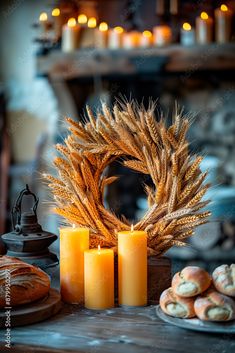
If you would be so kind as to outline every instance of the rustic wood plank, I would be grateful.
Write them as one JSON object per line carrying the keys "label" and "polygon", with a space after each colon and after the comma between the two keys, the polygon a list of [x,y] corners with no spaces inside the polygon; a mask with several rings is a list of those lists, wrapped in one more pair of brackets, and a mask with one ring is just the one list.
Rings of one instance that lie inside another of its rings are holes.
{"label": "rustic wood plank", "polygon": [[[205,334],[191,331],[187,331],[167,324],[161,321],[155,316],[155,306],[143,308],[125,309],[127,308],[117,308],[99,312],[79,308],[75,306],[65,305],[59,314],[45,322],[21,328],[16,328],[12,329],[12,341],[15,352],[55,353],[76,352],[81,353],[85,352],[120,353],[124,352],[133,353],[161,352],[166,353],[171,352],[192,353],[205,352],[203,353],[222,352],[231,353],[235,351],[235,343],[234,336]],[[4,347],[3,336],[2,334],[0,348]]]}
{"label": "rustic wood plank", "polygon": [[56,79],[67,79],[89,77],[96,75],[112,75],[116,74],[123,75],[130,75],[135,74],[142,70],[156,72],[163,70],[174,73],[181,72],[185,72],[192,74],[199,70],[235,70],[235,43],[221,44],[214,43],[209,45],[196,45],[192,47],[184,47],[178,44],[160,48],[153,48],[145,49],[139,48],[131,50],[117,50],[113,51],[108,49],[81,49],[75,52],[67,54],[59,50],[52,51],[47,55],[37,57],[37,71],[38,75],[47,75]]}

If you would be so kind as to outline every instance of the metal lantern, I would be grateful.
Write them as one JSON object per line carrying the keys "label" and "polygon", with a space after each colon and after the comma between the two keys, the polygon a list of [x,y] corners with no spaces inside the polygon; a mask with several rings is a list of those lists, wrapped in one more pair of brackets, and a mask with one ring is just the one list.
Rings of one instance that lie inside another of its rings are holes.
{"label": "metal lantern", "polygon": [[[27,263],[35,265],[43,269],[54,266],[58,264],[58,260],[57,256],[49,251],[48,247],[57,239],[57,235],[43,230],[37,219],[37,209],[39,198],[29,190],[28,184],[26,188],[21,191],[12,210],[12,221],[13,231],[2,236],[2,239],[7,248],[7,253],[6,255],[18,258]],[[33,207],[29,211],[22,213],[22,204],[24,196],[32,196],[34,201]]]}

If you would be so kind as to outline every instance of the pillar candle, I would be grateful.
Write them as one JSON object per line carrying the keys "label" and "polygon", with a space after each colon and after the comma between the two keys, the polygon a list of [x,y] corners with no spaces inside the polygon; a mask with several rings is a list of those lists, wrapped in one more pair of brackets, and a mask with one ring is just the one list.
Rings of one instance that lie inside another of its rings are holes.
{"label": "pillar candle", "polygon": [[84,251],[89,249],[89,230],[85,228],[66,227],[60,229],[60,280],[61,292],[62,300],[69,303],[82,303],[84,299]]}
{"label": "pillar candle", "polygon": [[71,52],[77,49],[78,48],[79,34],[80,30],[80,26],[77,25],[76,22],[75,18],[70,18],[67,23],[67,24],[63,26],[62,33],[62,51],[65,52]]}
{"label": "pillar candle", "polygon": [[108,35],[108,47],[111,49],[118,49],[122,47],[123,37],[124,30],[122,27],[118,26],[114,28],[109,30]]}
{"label": "pillar candle", "polygon": [[96,48],[98,48],[102,49],[107,47],[108,43],[108,26],[106,22],[101,22],[99,26],[99,28],[95,29],[95,44]]}
{"label": "pillar candle", "polygon": [[63,19],[61,15],[60,9],[58,8],[54,8],[51,13],[53,20],[53,24],[55,35],[55,36],[57,39],[61,37],[63,24]]}
{"label": "pillar candle", "polygon": [[39,19],[40,24],[42,28],[43,32],[47,32],[50,28],[50,23],[48,19],[48,16],[46,12],[44,12],[40,14]]}
{"label": "pillar candle", "polygon": [[215,37],[217,42],[219,43],[223,43],[227,42],[231,39],[232,19],[232,13],[224,3],[221,7],[216,9],[215,12]]}
{"label": "pillar candle", "polygon": [[196,34],[197,42],[200,44],[207,44],[211,42],[212,42],[213,32],[213,21],[211,17],[210,18],[206,12],[202,12],[200,16],[196,18]]}
{"label": "pillar candle", "polygon": [[84,275],[85,307],[89,309],[99,310],[106,309],[114,307],[114,253],[112,249],[102,249],[99,248],[85,251],[84,256]]}
{"label": "pillar candle", "polygon": [[170,0],[170,14],[173,15],[177,15],[178,13],[178,9],[179,5],[178,2],[180,1],[176,0]]}
{"label": "pillar candle", "polygon": [[195,44],[195,31],[191,26],[189,23],[184,23],[181,29],[180,36],[180,40],[182,45],[186,46],[190,46]]}
{"label": "pillar candle", "polygon": [[82,47],[92,47],[92,49],[95,45],[95,30],[97,25],[97,21],[95,17],[90,17],[87,22],[87,27],[85,26],[81,26],[83,27],[82,30],[81,43]]}
{"label": "pillar candle", "polygon": [[165,11],[165,7],[166,3],[165,5],[165,0],[156,0],[156,14],[159,15],[164,15]]}
{"label": "pillar candle", "polygon": [[140,43],[140,41],[141,33],[140,33],[137,31],[130,31],[132,32],[127,32],[123,34],[123,48],[127,49],[131,49],[139,47]]}
{"label": "pillar candle", "polygon": [[145,306],[147,303],[147,236],[146,232],[142,231],[135,231],[124,231],[118,233],[118,281],[119,303],[120,305],[135,306]]}
{"label": "pillar candle", "polygon": [[172,32],[170,27],[166,25],[161,25],[163,26],[155,26],[153,29],[153,35],[154,35],[153,39],[154,45],[159,46],[163,46],[171,43],[172,39]]}
{"label": "pillar candle", "polygon": [[140,44],[139,46],[143,48],[151,47],[152,45],[153,37],[151,32],[147,30],[145,32],[144,30],[140,38]]}

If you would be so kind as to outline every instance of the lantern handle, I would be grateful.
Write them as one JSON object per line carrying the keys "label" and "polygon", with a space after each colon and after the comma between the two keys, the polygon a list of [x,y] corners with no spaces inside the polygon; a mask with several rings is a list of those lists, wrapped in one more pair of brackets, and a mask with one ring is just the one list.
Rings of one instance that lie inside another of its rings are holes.
{"label": "lantern handle", "polygon": [[22,190],[19,195],[11,212],[11,217],[13,229],[19,230],[21,222],[21,217],[22,211],[21,209],[23,197],[26,196],[32,195],[34,199],[34,204],[32,208],[32,210],[35,216],[37,216],[36,210],[38,205],[39,199],[35,194],[30,191],[28,184],[27,183],[25,189]]}

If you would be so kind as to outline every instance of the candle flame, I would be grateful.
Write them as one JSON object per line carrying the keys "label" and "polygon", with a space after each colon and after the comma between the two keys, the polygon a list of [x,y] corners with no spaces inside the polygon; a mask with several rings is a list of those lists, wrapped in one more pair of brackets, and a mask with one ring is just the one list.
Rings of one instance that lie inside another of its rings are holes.
{"label": "candle flame", "polygon": [[78,17],[78,23],[81,24],[86,24],[87,22],[87,16],[84,14],[80,14]]}
{"label": "candle flame", "polygon": [[58,17],[60,14],[60,9],[58,8],[54,8],[52,11],[52,16],[54,17]]}
{"label": "candle flame", "polygon": [[228,11],[228,7],[224,4],[222,4],[220,8],[221,10],[221,11],[225,12]]}
{"label": "candle flame", "polygon": [[147,30],[144,30],[146,31],[142,31],[144,32],[142,33],[144,37],[149,38],[153,37],[152,36],[152,32]]}
{"label": "candle flame", "polygon": [[67,23],[68,27],[75,27],[76,25],[76,19],[74,18],[70,18]]}
{"label": "candle flame", "polygon": [[202,12],[200,16],[202,18],[200,19],[207,20],[209,16],[208,15],[206,12]]}
{"label": "candle flame", "polygon": [[74,223],[72,226],[72,227],[74,230],[76,226],[75,225]]}
{"label": "candle flame", "polygon": [[132,223],[131,228],[131,232],[135,231],[134,230],[134,225]]}
{"label": "candle flame", "polygon": [[100,254],[100,249],[101,251],[100,243],[98,246],[98,254]]}
{"label": "candle flame", "polygon": [[183,29],[186,31],[190,31],[192,27],[191,26],[189,23],[184,23],[183,25]]}
{"label": "candle flame", "polygon": [[99,30],[103,32],[107,31],[108,29],[108,24],[105,22],[101,22],[99,26]]}
{"label": "candle flame", "polygon": [[95,28],[97,24],[97,21],[95,17],[92,17],[88,19],[87,26],[90,28]]}
{"label": "candle flame", "polygon": [[48,20],[48,16],[46,12],[42,12],[44,13],[41,13],[39,17],[39,21],[43,22]]}
{"label": "candle flame", "polygon": [[119,34],[123,33],[124,31],[124,29],[122,27],[118,26],[114,28],[114,31]]}

